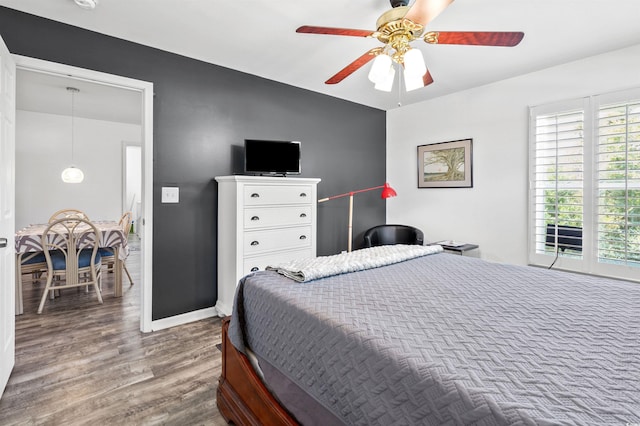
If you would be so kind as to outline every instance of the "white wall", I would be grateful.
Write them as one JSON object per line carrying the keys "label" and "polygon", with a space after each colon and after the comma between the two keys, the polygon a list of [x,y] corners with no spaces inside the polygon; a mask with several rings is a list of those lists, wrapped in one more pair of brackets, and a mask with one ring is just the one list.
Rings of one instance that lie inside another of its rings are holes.
{"label": "white wall", "polygon": [[[417,226],[424,231],[426,241],[453,239],[480,244],[480,251],[475,254],[488,260],[520,264],[527,264],[528,158],[528,107],[543,104],[640,86],[640,44],[632,47],[574,62],[414,105],[398,108],[387,113],[387,179],[398,192],[398,197],[387,200],[387,223],[402,223]],[[442,188],[417,189],[417,145],[456,140],[473,137],[473,188],[446,189]],[[434,75],[436,83],[439,77]]]}
{"label": "white wall", "polygon": [[123,211],[122,200],[123,177],[122,164],[122,141],[141,141],[141,127],[136,125],[78,118],[74,117],[74,164],[83,170],[85,178],[81,184],[64,184],[59,175],[71,162],[71,117],[18,110],[16,118],[16,229],[35,223],[46,223],[52,213],[62,208],[75,208],[85,211],[91,220],[118,220]]}

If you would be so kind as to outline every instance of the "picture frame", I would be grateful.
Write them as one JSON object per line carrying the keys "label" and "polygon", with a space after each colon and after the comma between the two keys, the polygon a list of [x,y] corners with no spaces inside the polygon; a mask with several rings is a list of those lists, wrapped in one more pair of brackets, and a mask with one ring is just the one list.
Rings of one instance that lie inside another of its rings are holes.
{"label": "picture frame", "polygon": [[457,140],[423,145],[417,146],[418,171],[418,188],[469,188],[473,187],[472,167],[472,138]]}

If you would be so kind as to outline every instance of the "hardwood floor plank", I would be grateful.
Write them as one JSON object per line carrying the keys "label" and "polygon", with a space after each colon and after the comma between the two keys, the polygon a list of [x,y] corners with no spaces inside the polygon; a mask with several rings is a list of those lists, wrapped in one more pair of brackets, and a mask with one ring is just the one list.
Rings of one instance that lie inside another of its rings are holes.
{"label": "hardwood floor plank", "polygon": [[[53,300],[47,300],[42,315],[35,314],[45,282],[25,283],[23,291],[25,314],[16,317],[16,364],[0,402],[0,425],[92,425],[101,424],[150,425],[227,425],[216,406],[216,388],[221,369],[221,353],[215,346],[221,342],[221,322],[219,318],[211,318],[143,335],[139,330],[140,251],[132,250],[127,265],[136,285],[130,287],[125,275],[122,298],[113,298],[113,274],[103,272],[103,304],[99,305],[94,291],[69,289]],[[130,244],[136,249],[136,240]]]}

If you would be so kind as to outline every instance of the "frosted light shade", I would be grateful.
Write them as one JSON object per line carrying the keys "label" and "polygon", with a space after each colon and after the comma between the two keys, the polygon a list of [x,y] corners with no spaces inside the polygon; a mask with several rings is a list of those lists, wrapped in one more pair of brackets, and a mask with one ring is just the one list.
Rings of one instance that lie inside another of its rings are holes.
{"label": "frosted light shade", "polygon": [[79,169],[73,166],[71,166],[65,169],[64,169],[61,175],[63,182],[68,183],[81,183],[84,178],[84,173]]}
{"label": "frosted light shade", "polygon": [[375,89],[387,92],[389,92],[392,90],[395,74],[396,72],[394,67],[390,67],[387,74],[385,78],[375,84]]}
{"label": "frosted light shade", "polygon": [[404,54],[404,59],[405,75],[418,76],[422,77],[426,72],[427,70],[422,53],[419,49],[411,49]]}
{"label": "frosted light shade", "polygon": [[80,7],[84,9],[91,10],[93,9],[97,6],[98,0],[74,0],[76,4]]}
{"label": "frosted light shade", "polygon": [[374,83],[378,83],[382,81],[386,78],[388,74],[390,69],[392,69],[392,58],[385,54],[380,54],[375,57],[372,67],[368,75],[369,80]]}
{"label": "frosted light shade", "polygon": [[406,91],[410,91],[418,89],[424,87],[423,76],[421,75],[418,76],[410,75],[409,76],[405,69],[404,75],[405,87]]}

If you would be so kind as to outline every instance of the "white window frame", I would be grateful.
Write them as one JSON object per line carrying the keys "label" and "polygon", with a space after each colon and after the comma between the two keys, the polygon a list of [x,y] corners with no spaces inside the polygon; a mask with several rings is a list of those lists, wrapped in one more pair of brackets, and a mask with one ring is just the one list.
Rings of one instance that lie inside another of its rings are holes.
{"label": "white window frame", "polygon": [[[598,262],[597,255],[597,213],[596,209],[597,193],[596,147],[598,134],[598,115],[600,106],[615,103],[632,102],[640,100],[640,87],[616,92],[536,106],[529,108],[529,189],[528,204],[528,261],[530,265],[550,267],[553,263],[553,268],[596,275],[640,281],[640,268],[632,266]],[[583,236],[582,259],[573,258],[566,256],[551,254],[537,252],[535,235],[536,229],[535,195],[536,141],[536,117],[542,115],[558,114],[579,109],[584,111],[584,166],[583,185]]]}

